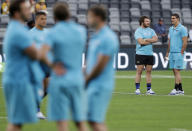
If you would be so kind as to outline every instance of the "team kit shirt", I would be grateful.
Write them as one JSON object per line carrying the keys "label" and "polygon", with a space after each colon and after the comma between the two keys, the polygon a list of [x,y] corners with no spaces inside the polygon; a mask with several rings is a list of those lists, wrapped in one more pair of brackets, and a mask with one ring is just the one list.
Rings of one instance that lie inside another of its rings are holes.
{"label": "team kit shirt", "polygon": [[187,37],[188,35],[187,29],[182,25],[180,23],[176,28],[173,26],[169,28],[169,32],[168,36],[170,40],[170,53],[181,53],[182,48],[183,44],[183,40],[182,39],[183,37]]}
{"label": "team kit shirt", "polygon": [[33,42],[28,31],[28,28],[18,21],[14,20],[11,20],[8,26],[7,30],[3,44],[3,50],[6,56],[5,72],[3,74],[3,84],[6,103],[7,107],[8,121],[14,124],[21,124],[25,123],[36,122],[37,121],[36,112],[36,108],[35,93],[31,84],[31,72],[30,74],[29,66],[32,60],[24,53],[24,50],[32,45]]}
{"label": "team kit shirt", "polygon": [[114,32],[112,32],[110,28],[106,26],[105,26],[98,32],[93,35],[90,40],[89,45],[88,53],[87,58],[87,64],[86,73],[89,75],[97,63],[98,57],[99,55],[103,55],[110,56],[110,59],[108,63],[100,75],[92,81],[89,84],[91,88],[92,83],[94,85],[96,85],[101,84],[106,86],[108,88],[113,88],[114,80],[114,71],[113,67],[114,57],[118,52],[119,45],[117,36],[116,36]]}
{"label": "team kit shirt", "polygon": [[152,43],[151,43],[147,45],[142,45],[138,43],[137,39],[141,38],[144,39],[150,39],[155,36],[156,36],[156,34],[154,30],[148,27],[149,28],[145,28],[139,27],[135,32],[134,36],[136,41],[136,54],[139,55],[153,55],[153,50]]}
{"label": "team kit shirt", "polygon": [[59,21],[48,33],[46,37],[46,44],[51,47],[51,51],[53,54],[53,63],[58,63],[56,62],[62,63],[66,71],[64,75],[59,76],[52,71],[50,80],[48,92],[49,91],[48,115],[49,120],[55,121],[64,120],[70,120],[69,109],[72,113],[73,120],[77,122],[85,120],[86,118],[85,110],[83,109],[84,105],[84,101],[83,97],[85,96],[84,91],[84,78],[82,68],[82,55],[85,48],[86,42],[86,30],[84,27],[77,24],[71,21],[63,22]]}

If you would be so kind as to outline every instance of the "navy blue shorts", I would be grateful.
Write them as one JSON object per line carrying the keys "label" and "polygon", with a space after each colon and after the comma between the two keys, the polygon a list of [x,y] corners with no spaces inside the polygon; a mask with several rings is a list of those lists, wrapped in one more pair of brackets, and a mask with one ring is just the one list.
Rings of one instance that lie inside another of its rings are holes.
{"label": "navy blue shorts", "polygon": [[45,74],[45,77],[50,77],[50,74],[51,70],[48,66],[43,63],[40,63],[42,69]]}

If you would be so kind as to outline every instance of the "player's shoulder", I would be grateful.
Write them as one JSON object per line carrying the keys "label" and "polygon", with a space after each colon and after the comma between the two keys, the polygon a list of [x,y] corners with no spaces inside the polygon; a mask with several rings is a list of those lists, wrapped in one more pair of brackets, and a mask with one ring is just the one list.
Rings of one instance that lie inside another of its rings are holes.
{"label": "player's shoulder", "polygon": [[139,27],[135,30],[135,34],[141,32],[142,32],[142,28],[140,27]]}
{"label": "player's shoulder", "polygon": [[149,27],[148,28],[149,31],[154,31],[155,33],[155,30],[153,28]]}
{"label": "player's shoulder", "polygon": [[11,34],[18,39],[20,37],[29,37],[29,31],[27,27],[20,25],[19,25],[16,27],[13,26],[10,30],[9,33],[10,31],[10,35]]}
{"label": "player's shoulder", "polygon": [[[102,31],[101,37],[104,39],[113,40],[117,38],[117,36],[115,32],[110,28],[107,26],[105,26],[104,29],[104,31]],[[110,38],[111,39],[109,39],[109,38]]]}
{"label": "player's shoulder", "polygon": [[107,44],[110,44],[110,46],[113,44],[118,44],[118,38],[116,33],[111,29],[107,26],[105,27],[103,28],[105,28],[104,31],[100,34],[101,38],[101,42],[102,41]]}
{"label": "player's shoulder", "polygon": [[180,28],[184,30],[187,30],[187,27],[183,26],[185,25],[180,24]]}
{"label": "player's shoulder", "polygon": [[86,33],[87,29],[85,28],[86,27],[77,23],[75,23],[76,26],[78,31],[80,31],[80,33]]}

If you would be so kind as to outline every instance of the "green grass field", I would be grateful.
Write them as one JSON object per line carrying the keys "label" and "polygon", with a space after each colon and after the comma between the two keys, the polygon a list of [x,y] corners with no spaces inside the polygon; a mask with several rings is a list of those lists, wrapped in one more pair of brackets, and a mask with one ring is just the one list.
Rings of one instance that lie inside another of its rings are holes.
{"label": "green grass field", "polygon": [[[134,78],[135,72],[133,71],[124,71],[120,72],[117,72],[116,85],[116,89],[113,95],[113,99],[112,100],[108,111],[107,116],[106,122],[109,128],[109,131],[192,131],[192,71],[182,71],[183,81],[183,85],[185,92],[185,96],[168,96],[167,94],[172,90],[174,83],[174,79],[171,71],[154,71],[153,74],[152,86],[157,95],[151,96],[141,95],[137,96],[133,94],[135,90],[134,81],[133,76]],[[28,125],[24,126],[24,131],[55,131],[56,129],[55,123],[52,123],[45,120],[41,120],[40,122],[34,125]],[[5,131],[6,126],[7,122],[6,117],[5,105],[2,88],[0,88],[0,131]],[[145,78],[142,78],[141,89],[144,94],[146,90],[145,82]],[[46,114],[46,98],[42,104],[42,111]],[[71,131],[75,131],[73,123],[70,123],[70,127]]]}

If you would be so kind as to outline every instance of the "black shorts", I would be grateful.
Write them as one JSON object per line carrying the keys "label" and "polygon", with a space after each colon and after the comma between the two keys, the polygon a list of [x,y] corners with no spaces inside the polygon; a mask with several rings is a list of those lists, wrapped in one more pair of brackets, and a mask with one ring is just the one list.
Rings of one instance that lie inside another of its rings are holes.
{"label": "black shorts", "polygon": [[138,65],[154,65],[154,59],[153,55],[140,55],[136,54],[135,59],[135,64]]}

